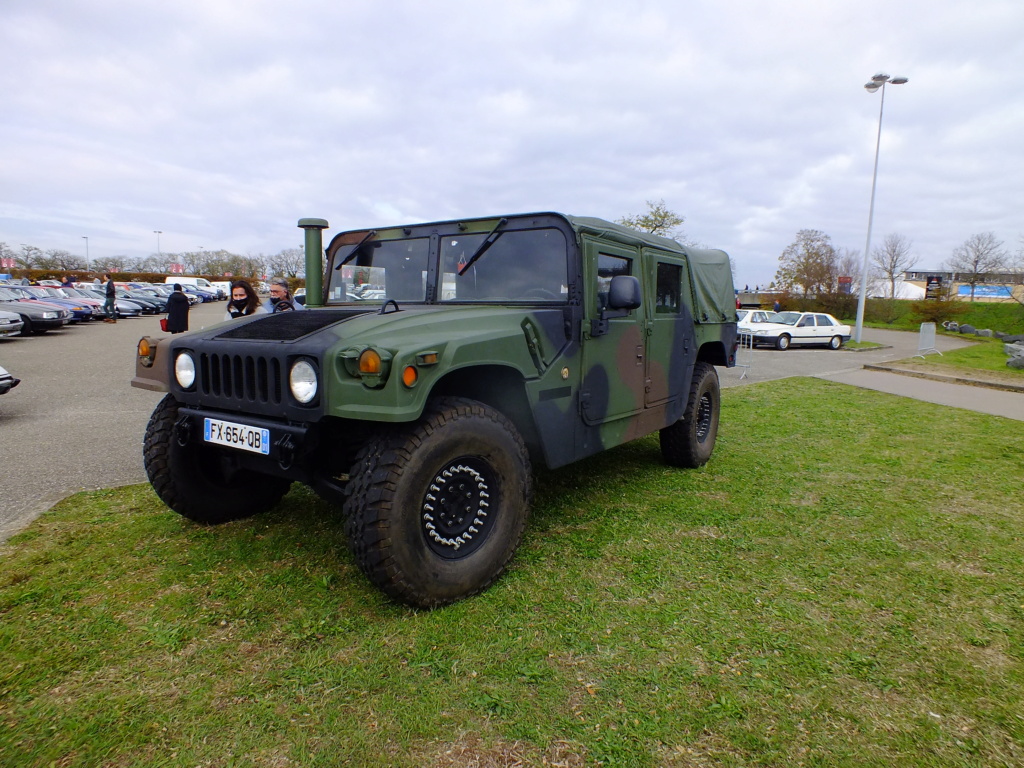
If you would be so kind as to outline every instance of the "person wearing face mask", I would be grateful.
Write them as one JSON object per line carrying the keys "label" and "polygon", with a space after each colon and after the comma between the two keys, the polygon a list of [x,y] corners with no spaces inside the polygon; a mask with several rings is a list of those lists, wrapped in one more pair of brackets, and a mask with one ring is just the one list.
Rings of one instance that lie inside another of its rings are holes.
{"label": "person wearing face mask", "polygon": [[304,310],[303,306],[291,298],[287,280],[282,277],[275,277],[270,280],[270,297],[263,305],[269,312],[274,313],[295,310]]}
{"label": "person wearing face mask", "polygon": [[231,299],[226,310],[225,321],[238,318],[267,313],[267,309],[262,305],[258,296],[249,282],[243,279],[232,282],[231,287]]}

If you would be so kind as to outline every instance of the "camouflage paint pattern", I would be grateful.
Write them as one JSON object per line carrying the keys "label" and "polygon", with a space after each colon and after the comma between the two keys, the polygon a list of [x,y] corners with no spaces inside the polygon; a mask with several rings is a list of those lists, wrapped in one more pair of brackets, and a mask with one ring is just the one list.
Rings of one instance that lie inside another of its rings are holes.
{"label": "camouflage paint pattern", "polygon": [[[700,360],[723,366],[735,365],[736,335],[733,291],[727,256],[719,251],[689,249],[670,240],[636,232],[596,219],[576,219],[556,214],[531,214],[465,221],[442,222],[338,234],[328,246],[323,308],[235,321],[154,343],[155,353],[138,361],[133,386],[169,391],[196,420],[204,414],[247,424],[275,427],[296,444],[285,463],[276,450],[269,458],[245,456],[253,466],[307,481],[321,469],[318,454],[372,424],[416,421],[432,396],[457,394],[479,400],[503,412],[519,428],[534,461],[555,468],[658,430],[680,419],[686,406],[694,364]],[[553,228],[565,234],[567,269],[564,302],[440,303],[436,261],[439,237]],[[330,302],[327,295],[334,267],[360,242],[391,241],[431,237],[432,274],[426,274],[427,302],[385,305]],[[643,303],[637,310],[602,311],[597,297],[601,256],[628,261],[630,274],[641,283]],[[319,391],[312,403],[303,406],[288,394],[288,370],[300,358],[310,361],[319,373]],[[196,360],[197,384],[186,392],[177,384],[173,372],[174,358],[185,350]],[[381,376],[358,376],[353,365],[359,353],[369,347],[381,353],[386,370]],[[418,374],[414,386],[404,384],[402,373],[409,366]]]}

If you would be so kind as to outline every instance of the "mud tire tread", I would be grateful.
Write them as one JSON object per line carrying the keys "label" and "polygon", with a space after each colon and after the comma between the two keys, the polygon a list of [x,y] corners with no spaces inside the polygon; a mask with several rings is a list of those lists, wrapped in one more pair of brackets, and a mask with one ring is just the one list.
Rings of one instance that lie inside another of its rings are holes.
{"label": "mud tire tread", "polygon": [[[431,401],[420,420],[412,424],[383,429],[367,440],[358,454],[346,488],[345,527],[354,559],[372,583],[392,598],[415,607],[432,608],[451,603],[485,590],[502,575],[520,543],[527,519],[532,492],[532,477],[528,453],[522,438],[511,422],[499,412],[476,401],[455,397],[444,397]],[[459,591],[440,588],[427,575],[401,563],[396,554],[394,538],[406,534],[414,536],[413,532],[398,530],[403,525],[402,510],[395,507],[404,491],[402,484],[419,464],[421,449],[439,433],[450,432],[437,438],[457,441],[463,431],[478,433],[483,426],[499,429],[507,434],[517,477],[503,477],[501,519],[489,536],[504,534],[505,542],[495,562],[485,564],[482,578],[469,580]]]}

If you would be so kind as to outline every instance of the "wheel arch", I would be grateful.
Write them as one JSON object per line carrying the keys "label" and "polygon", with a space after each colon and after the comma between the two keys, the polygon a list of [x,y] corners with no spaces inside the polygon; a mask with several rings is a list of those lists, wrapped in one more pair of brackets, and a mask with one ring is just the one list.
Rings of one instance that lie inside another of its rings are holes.
{"label": "wheel arch", "polygon": [[531,461],[535,464],[542,463],[543,452],[540,437],[526,391],[525,382],[521,373],[512,367],[500,365],[481,365],[452,370],[439,380],[431,390],[429,397],[450,396],[464,397],[480,402],[501,413],[512,422],[527,446]]}
{"label": "wheel arch", "polygon": [[696,361],[699,362],[705,362],[717,366],[729,366],[729,361],[726,346],[723,342],[716,340],[706,342],[701,345],[698,351]]}

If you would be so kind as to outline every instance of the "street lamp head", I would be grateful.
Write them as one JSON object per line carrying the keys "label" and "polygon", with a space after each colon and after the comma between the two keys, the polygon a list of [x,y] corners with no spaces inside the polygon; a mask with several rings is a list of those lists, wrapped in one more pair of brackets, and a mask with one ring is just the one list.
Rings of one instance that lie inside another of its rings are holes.
{"label": "street lamp head", "polygon": [[889,75],[882,73],[878,73],[871,78],[872,81],[876,83],[881,84],[889,81]]}
{"label": "street lamp head", "polygon": [[900,84],[904,84],[908,82],[908,78],[904,77],[896,77],[889,80],[890,84],[896,85]]}
{"label": "street lamp head", "polygon": [[877,83],[873,82],[869,82],[864,85],[864,87],[868,92],[873,93],[877,91],[881,86]]}

